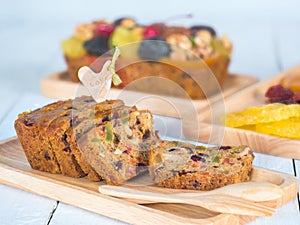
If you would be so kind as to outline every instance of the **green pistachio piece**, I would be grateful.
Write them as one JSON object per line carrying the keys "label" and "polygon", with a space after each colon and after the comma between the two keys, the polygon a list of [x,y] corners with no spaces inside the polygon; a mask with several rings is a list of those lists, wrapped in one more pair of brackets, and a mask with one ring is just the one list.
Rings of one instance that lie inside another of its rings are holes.
{"label": "green pistachio piece", "polygon": [[108,122],[106,125],[106,141],[113,141],[113,126],[111,122]]}

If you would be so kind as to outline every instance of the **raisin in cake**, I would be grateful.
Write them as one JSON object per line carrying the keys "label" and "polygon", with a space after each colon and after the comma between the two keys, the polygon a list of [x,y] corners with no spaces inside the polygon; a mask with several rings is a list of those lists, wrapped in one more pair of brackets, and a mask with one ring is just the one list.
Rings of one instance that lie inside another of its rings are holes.
{"label": "raisin in cake", "polygon": [[160,145],[151,150],[149,159],[150,169],[150,174],[154,182],[159,186],[170,188],[204,190],[210,190],[227,185],[241,182],[249,180],[252,167],[253,155],[249,148],[245,146],[233,147],[228,146],[216,147],[211,147],[195,146],[191,144],[184,143],[173,141],[161,141]]}

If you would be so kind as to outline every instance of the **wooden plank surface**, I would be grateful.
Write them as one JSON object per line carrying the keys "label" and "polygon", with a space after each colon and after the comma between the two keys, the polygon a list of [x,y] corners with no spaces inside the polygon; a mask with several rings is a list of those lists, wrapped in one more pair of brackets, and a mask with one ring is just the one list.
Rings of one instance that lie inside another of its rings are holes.
{"label": "wooden plank surface", "polygon": [[[199,136],[199,140],[205,142],[212,138],[222,140],[224,145],[249,145],[254,151],[274,155],[298,159],[300,159],[300,141],[296,139],[281,138],[279,137],[241,129],[233,128],[223,128],[221,120],[224,116],[225,110],[221,110],[223,105],[217,102],[212,105],[211,109],[217,109],[213,111],[202,112],[204,122],[207,122],[200,127]],[[233,112],[237,112],[250,107],[265,105],[266,103],[265,93],[268,88],[273,85],[279,84],[283,78],[292,74],[300,74],[300,66],[287,70],[272,78],[248,88],[236,95],[229,97],[225,101],[226,113]]]}
{"label": "wooden plank surface", "polygon": [[[151,205],[147,207],[138,205],[127,201],[105,196],[97,192],[97,186],[103,184],[103,182],[96,183],[90,182],[86,179],[80,179],[70,178],[60,175],[55,175],[32,170],[29,165],[26,159],[22,149],[17,139],[11,139],[3,142],[0,146],[0,164],[1,170],[0,175],[0,179],[2,183],[14,186],[34,193],[61,201],[94,212],[127,222],[131,223],[150,224],[154,223],[158,224],[162,224],[168,221],[173,221],[174,224],[179,224],[188,219],[191,223],[216,224],[237,224],[251,221],[254,217],[246,217],[230,216],[223,214],[213,213],[198,207],[189,206],[191,213],[184,210],[186,206],[181,205],[157,204]],[[261,181],[270,182],[279,185],[285,193],[283,197],[275,201],[270,201],[267,205],[277,207],[294,199],[298,188],[298,180],[290,175],[258,168],[254,168],[251,178],[254,181]],[[149,190],[162,191],[166,189],[149,187]],[[192,213],[194,208],[197,212],[196,214]],[[127,210],[119,210],[123,208]]]}

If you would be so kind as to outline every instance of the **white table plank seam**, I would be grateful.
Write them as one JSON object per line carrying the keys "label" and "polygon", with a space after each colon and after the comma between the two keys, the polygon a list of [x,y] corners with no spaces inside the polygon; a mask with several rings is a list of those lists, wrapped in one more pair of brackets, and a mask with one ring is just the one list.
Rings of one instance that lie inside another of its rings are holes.
{"label": "white table plank seam", "polygon": [[[300,174],[297,174],[297,166],[296,161],[297,160],[293,159],[294,174],[295,177],[298,177],[299,181],[300,179]],[[299,192],[297,194],[298,206],[299,214],[300,212],[300,197]]]}
{"label": "white table plank seam", "polygon": [[49,217],[48,217],[46,225],[50,225],[53,217],[55,213],[60,202],[58,201],[56,201],[56,203],[53,208],[49,215]]}

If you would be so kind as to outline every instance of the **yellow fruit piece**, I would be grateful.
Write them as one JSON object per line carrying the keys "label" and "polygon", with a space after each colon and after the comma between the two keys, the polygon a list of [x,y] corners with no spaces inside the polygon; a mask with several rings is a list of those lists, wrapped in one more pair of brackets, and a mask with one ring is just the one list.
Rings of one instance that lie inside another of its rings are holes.
{"label": "yellow fruit piece", "polygon": [[231,127],[239,127],[247,125],[253,125],[263,123],[268,123],[277,121],[286,120],[293,117],[300,117],[300,104],[293,104],[289,105],[278,103],[273,103],[275,104],[270,104],[258,107],[249,108],[239,112],[229,113],[225,116],[224,125]]}
{"label": "yellow fruit piece", "polygon": [[291,138],[300,138],[300,118],[289,118],[291,119],[274,122],[261,124],[257,124],[256,127],[256,131],[261,133],[274,135],[282,137]]}
{"label": "yellow fruit piece", "polygon": [[256,125],[244,125],[246,126],[237,127],[237,128],[246,130],[255,131],[256,131]]}
{"label": "yellow fruit piece", "polygon": [[61,47],[64,54],[69,57],[74,58],[80,57],[85,55],[86,53],[86,51],[83,46],[84,41],[80,39],[77,37],[73,36],[65,40],[61,43]]}

